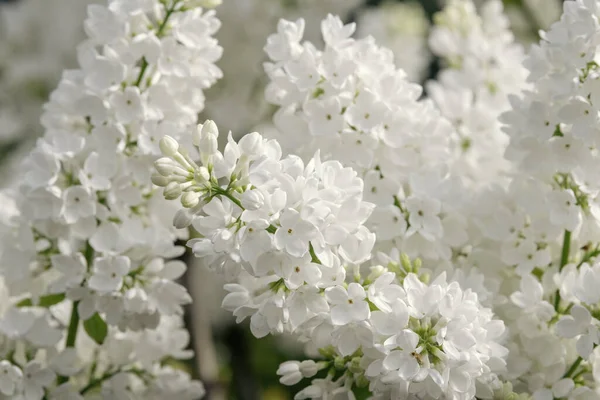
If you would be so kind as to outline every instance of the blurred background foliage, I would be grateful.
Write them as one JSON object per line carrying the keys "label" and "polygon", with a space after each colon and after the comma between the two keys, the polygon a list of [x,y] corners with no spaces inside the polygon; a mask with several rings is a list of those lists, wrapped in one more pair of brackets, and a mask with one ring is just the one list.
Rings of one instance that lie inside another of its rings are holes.
{"label": "blurred background foliage", "polygon": [[[63,69],[75,66],[75,47],[83,39],[82,24],[86,6],[94,0],[0,0],[0,187],[11,185],[18,161],[41,132],[39,121],[42,105],[58,80]],[[198,354],[209,353],[209,361],[214,354],[216,373],[203,373],[202,357],[180,366],[203,378],[208,390],[207,400],[239,399],[289,400],[304,384],[289,388],[279,384],[276,373],[279,364],[284,361],[303,358],[303,349],[289,339],[269,337],[262,339],[254,339],[246,324],[236,325],[229,314],[219,311],[222,283],[205,272],[199,279],[188,274],[187,283],[191,291],[197,287],[196,303],[202,310],[190,309],[187,318],[195,341],[192,345]],[[561,0],[503,0],[517,38],[526,45],[538,39],[538,31],[548,27],[558,16]],[[253,37],[256,21],[243,13],[257,10],[243,2],[262,2],[263,12],[258,18],[270,18],[268,22],[258,21],[268,31],[256,33],[259,41],[273,29],[279,13],[304,3],[298,0],[224,0],[223,18],[229,17],[232,11],[241,14],[238,19],[249,26],[236,26],[224,22],[222,30],[245,28],[230,35],[233,42],[248,40],[245,35]],[[238,70],[228,71],[228,68],[259,68],[263,58],[260,43],[256,49],[258,59],[248,67],[243,65],[222,64],[225,74],[225,84],[219,87],[214,101],[209,95],[207,101],[207,116],[212,117],[220,112],[230,113],[230,97],[221,102],[222,94],[228,91],[228,80],[248,79],[246,75],[237,78]],[[374,9],[394,0],[334,0],[340,2],[352,2],[351,8],[345,16],[346,21],[357,21],[365,10]],[[434,16],[443,6],[444,0],[395,0],[400,3],[418,3],[430,25],[434,23]],[[429,56],[420,80],[435,79],[440,66],[440,60]],[[264,78],[261,71],[255,71],[256,82],[247,82],[249,95],[262,97]],[[261,120],[245,119],[236,128],[251,128]],[[317,21],[329,11],[324,7],[318,9]],[[368,398],[367,391],[356,394],[358,400]],[[227,36],[219,39],[227,52]],[[198,323],[209,337],[198,334]],[[22,12],[20,3],[27,3],[28,11]],[[264,112],[250,109],[246,113],[252,115]],[[198,321],[198,313],[209,313]],[[241,98],[243,104],[249,104],[248,98]],[[314,35],[316,25],[307,33]],[[406,24],[406,20],[399,19],[399,23]],[[192,264],[190,268],[203,268]],[[215,110],[209,109],[214,102]]]}

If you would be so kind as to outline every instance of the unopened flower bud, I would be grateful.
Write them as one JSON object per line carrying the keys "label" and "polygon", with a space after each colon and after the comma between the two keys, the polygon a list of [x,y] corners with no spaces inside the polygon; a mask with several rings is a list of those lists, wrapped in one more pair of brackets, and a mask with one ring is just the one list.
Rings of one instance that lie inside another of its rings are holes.
{"label": "unopened flower bud", "polygon": [[191,225],[193,218],[193,216],[188,209],[181,209],[176,212],[176,213],[173,220],[173,224],[176,229],[182,229],[186,228]]}
{"label": "unopened flower bud", "polygon": [[177,167],[173,160],[170,159],[170,158],[165,157],[158,159],[154,164],[155,168],[159,174],[165,177],[167,177],[175,173]]}
{"label": "unopened flower bud", "polygon": [[209,134],[205,135],[203,134],[200,140],[198,147],[201,154],[206,155],[212,155],[218,152],[218,144],[217,137],[213,135]]}
{"label": "unopened flower bud", "polygon": [[179,144],[176,140],[169,136],[165,136],[160,140],[159,145],[160,149],[163,155],[167,156],[168,157],[172,157],[176,154],[178,153],[179,148]]}
{"label": "unopened flower bud", "polygon": [[196,128],[192,133],[192,142],[194,146],[199,147],[200,145],[201,135],[201,131],[203,127],[203,125],[202,124],[198,124]]}
{"label": "unopened flower bud", "polygon": [[360,388],[364,388],[368,386],[369,385],[369,381],[365,376],[361,374],[362,375],[358,375],[355,379],[356,386]]}
{"label": "unopened flower bud", "polygon": [[418,258],[414,260],[413,265],[413,272],[418,274],[419,271],[422,265],[422,263],[421,259]]}
{"label": "unopened flower bud", "polygon": [[197,192],[185,192],[181,197],[181,204],[186,208],[190,208],[194,207],[199,204],[201,194]]}
{"label": "unopened flower bud", "polygon": [[334,360],[334,367],[338,370],[345,370],[346,368],[346,363],[343,357],[339,356],[336,356]]}
{"label": "unopened flower bud", "polygon": [[210,135],[211,136],[218,137],[219,133],[218,128],[215,122],[211,120],[206,120],[204,124],[202,126],[201,134],[202,136],[206,136]]}
{"label": "unopened flower bud", "polygon": [[239,140],[239,147],[242,153],[251,156],[255,156],[259,155],[262,151],[262,147],[263,143],[262,137],[258,132],[253,132],[246,135]]}
{"label": "unopened flower bud", "polygon": [[152,175],[151,180],[153,184],[160,187],[164,187],[168,185],[170,181],[168,178],[157,173]]}
{"label": "unopened flower bud", "polygon": [[370,269],[371,271],[367,278],[367,280],[373,282],[378,278],[384,273],[387,272],[387,269],[380,265],[376,265],[378,266],[372,266]]}
{"label": "unopened flower bud", "polygon": [[163,192],[165,199],[169,200],[173,200],[178,198],[181,194],[182,190],[180,186],[177,182],[170,182],[165,188]]}
{"label": "unopened flower bud", "polygon": [[242,206],[247,210],[253,211],[259,209],[264,203],[264,196],[260,191],[256,190],[250,190],[243,193],[241,199]]}
{"label": "unopened flower bud", "polygon": [[406,253],[402,253],[400,257],[401,264],[404,270],[408,272],[411,272],[412,270],[412,264],[410,258]]}
{"label": "unopened flower bud", "polygon": [[301,364],[297,361],[288,361],[281,364],[277,370],[277,374],[281,376],[280,383],[289,386],[294,385],[300,382],[303,377],[301,372],[299,368]]}
{"label": "unopened flower bud", "polygon": [[348,369],[350,372],[358,374],[359,373],[364,372],[364,370],[361,366],[360,364],[361,358],[359,357],[354,357],[348,365]]}
{"label": "unopened flower bud", "polygon": [[210,174],[207,168],[203,166],[202,166],[195,171],[195,175],[194,177],[197,182],[201,183],[208,182],[210,179]]}
{"label": "unopened flower bud", "polygon": [[303,377],[308,378],[313,376],[316,375],[319,370],[319,367],[315,361],[311,360],[306,360],[301,362],[300,361],[299,368],[300,372],[302,373]]}

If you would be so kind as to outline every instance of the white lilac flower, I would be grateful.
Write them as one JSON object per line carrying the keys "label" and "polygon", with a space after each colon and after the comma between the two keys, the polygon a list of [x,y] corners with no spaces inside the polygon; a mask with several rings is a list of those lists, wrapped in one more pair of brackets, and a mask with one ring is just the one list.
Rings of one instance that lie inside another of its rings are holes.
{"label": "white lilac flower", "polygon": [[[310,289],[318,287],[346,291],[326,284],[340,267],[340,258],[369,259],[374,237],[362,225],[374,206],[361,200],[362,182],[350,168],[344,168],[336,161],[321,161],[318,155],[306,164],[294,156],[282,157],[281,149],[275,141],[262,138],[257,132],[246,136],[237,143],[230,137],[223,154],[214,150],[212,146],[204,146],[202,139],[196,141],[201,163],[197,163],[187,156],[188,152],[170,138],[164,138],[161,144],[165,157],[156,162],[158,174],[164,178],[165,196],[171,196],[171,192],[180,194],[183,207],[187,193],[197,193],[198,204],[189,208],[193,225],[203,237],[191,240],[188,244],[197,256],[205,259],[210,267],[223,271],[230,279],[238,276],[241,287],[229,285],[227,289],[231,292],[223,302],[225,308],[232,310],[238,319],[250,318],[254,333],[261,336],[270,332],[275,333],[298,326],[322,309]],[[362,291],[362,295],[352,292],[365,319],[369,311],[364,291],[360,285],[354,285],[351,290]],[[290,327],[286,321],[287,309],[293,306],[295,310],[303,309],[303,316],[294,316]],[[218,130],[211,120],[196,129],[201,135],[210,127],[211,134],[218,135]],[[263,289],[250,290],[255,285]],[[352,252],[343,247],[352,247]],[[248,201],[252,198],[260,201]]]}
{"label": "white lilac flower", "polygon": [[[299,43],[305,21],[282,21],[276,34],[271,35],[265,50],[272,61],[264,66],[271,81],[266,92],[267,100],[279,107],[273,119],[278,132],[275,136],[285,149],[293,150],[307,160],[318,150],[326,159],[335,159],[354,168],[365,181],[365,199],[378,206],[366,226],[378,232],[376,247],[386,251],[397,246],[412,256],[435,260],[450,258],[453,250],[460,248],[467,239],[462,207],[464,193],[459,189],[463,184],[457,180],[451,181],[446,170],[453,157],[450,150],[453,131],[449,121],[442,117],[430,101],[418,101],[423,87],[408,82],[405,72],[397,68],[389,50],[376,45],[372,37],[357,40],[350,38],[355,29],[355,24],[344,25],[339,18],[330,15],[320,24],[325,47],[317,50],[310,42]],[[350,254],[354,244],[345,246],[350,261],[356,264],[364,262]],[[308,81],[300,71],[310,74]],[[320,79],[309,78],[319,73]]]}
{"label": "white lilac flower", "polygon": [[448,2],[440,13],[436,14],[429,42],[432,52],[443,59],[444,67],[435,81],[427,82],[427,93],[439,108],[442,114],[451,121],[455,128],[451,147],[457,158],[452,166],[457,173],[471,181],[475,185],[487,185],[490,180],[498,180],[511,166],[504,158],[504,151],[508,143],[507,135],[502,131],[498,116],[509,109],[508,95],[516,94],[526,88],[526,71],[522,64],[524,52],[510,31],[508,19],[503,13],[502,1],[488,1],[477,10],[472,0],[453,0]]}
{"label": "white lilac flower", "polygon": [[20,386],[22,381],[23,374],[21,370],[6,360],[2,360],[0,363],[0,391],[3,395],[8,396],[12,396]]}
{"label": "white lilac flower", "polygon": [[304,378],[309,378],[313,376],[319,371],[319,365],[312,360],[306,360],[301,362],[295,361],[288,361],[281,364],[277,371],[277,375],[281,375],[280,382],[286,385],[293,385],[298,383]]}
{"label": "white lilac flower", "polygon": [[[511,109],[500,117],[509,140],[505,156],[513,171],[508,187],[489,190],[476,202],[483,215],[473,218],[485,237],[492,241],[477,246],[477,250],[499,254],[506,272],[514,270],[519,276],[507,277],[491,272],[503,280],[501,292],[512,302],[497,305],[496,310],[504,319],[509,329],[508,377],[528,382],[527,390],[537,398],[586,396],[583,391],[573,391],[570,381],[591,369],[594,348],[598,345],[597,306],[600,298],[595,291],[598,235],[596,206],[598,191],[596,141],[593,137],[598,113],[596,102],[598,94],[595,40],[600,33],[598,22],[598,3],[594,1],[569,1],[564,3],[564,14],[548,31],[542,33],[539,45],[534,45],[523,63],[528,73],[528,89],[520,95],[509,95]],[[495,212],[482,204],[495,197]],[[583,380],[581,385],[589,387],[590,382]]]}
{"label": "white lilac flower", "polygon": [[429,400],[552,399],[585,400],[598,398],[600,326],[600,212],[597,137],[599,91],[597,49],[600,38],[600,1],[567,0],[562,19],[541,37],[521,66],[522,50],[514,44],[499,1],[488,2],[477,11],[469,0],[454,0],[438,18],[429,44],[447,63],[437,82],[428,85],[430,99],[421,99],[423,87],[408,82],[390,50],[377,46],[373,38],[352,39],[356,26],[330,14],[321,24],[322,48],[303,38],[314,31],[304,19],[278,21],[277,32],[266,38],[267,101],[276,106],[274,140],[253,131],[236,141],[231,133],[225,138],[212,120],[197,126],[197,116],[204,106],[204,91],[222,75],[214,64],[222,52],[212,36],[221,27],[213,12],[197,8],[211,0],[109,0],[109,6],[92,6],[84,28],[90,39],[79,47],[80,69],[66,71],[41,120],[46,132],[22,166],[20,191],[1,196],[0,231],[0,343],[0,394],[29,400],[101,398],[197,399],[205,389],[185,373],[165,366],[164,359],[188,359],[190,337],[180,316],[191,297],[176,280],[186,271],[176,239],[188,239],[186,228],[192,227],[199,235],[186,243],[194,254],[227,280],[222,306],[240,322],[248,319],[253,336],[293,334],[320,360],[287,361],[277,370],[281,384],[294,385],[307,378],[313,381],[296,395],[296,399],[354,398],[357,388],[367,388],[374,399]]}
{"label": "white lilac flower", "polygon": [[[372,210],[372,205],[361,201],[362,182],[350,168],[343,169],[337,161],[321,161],[317,155],[306,164],[293,155],[282,159],[279,145],[252,132],[237,144],[231,138],[222,154],[207,147],[196,146],[202,161],[198,163],[187,156],[190,152],[170,138],[163,139],[160,146],[165,157],[157,161],[157,172],[164,178],[165,196],[176,198],[190,192],[198,193],[200,207],[191,207],[193,223],[204,236],[187,244],[212,267],[238,280],[235,284],[228,284],[223,306],[232,311],[239,321],[249,317],[252,333],[258,337],[287,331],[312,340],[326,355],[339,355],[342,366],[362,370],[363,379],[370,379],[373,391],[382,394],[414,383],[414,391],[444,393],[453,398],[464,392],[474,396],[476,384],[486,385],[502,370],[506,349],[496,342],[504,330],[503,322],[492,319],[493,314],[478,303],[477,296],[469,290],[463,292],[457,283],[447,284],[443,274],[430,285],[423,284],[415,274],[420,267],[403,260],[408,274],[400,278],[380,267],[383,273],[372,283],[365,282],[355,270],[355,282],[342,286],[343,282],[325,280],[328,270],[340,268],[340,254],[345,262],[351,262],[342,243],[361,234],[369,212],[354,212],[354,221],[335,219],[342,209],[338,204],[352,204],[353,210]],[[282,383],[293,384],[315,373],[314,367],[304,372],[298,362],[288,362],[279,369]],[[264,241],[251,252],[241,250],[244,242],[255,230],[265,231]],[[260,191],[262,202],[253,203],[254,210],[246,210],[241,200],[247,190]],[[299,277],[306,268],[321,271],[310,278],[290,279],[295,272]],[[351,374],[344,379],[343,390],[350,390],[359,377]],[[283,202],[269,199],[280,195],[283,189]],[[466,352],[470,363],[466,366],[461,355]],[[265,222],[256,225],[256,216],[261,216]],[[355,244],[354,250],[371,251]],[[325,289],[323,294],[315,290],[316,286]],[[414,207],[426,209],[420,202]],[[427,381],[427,387],[416,384]],[[204,124],[215,129],[210,121]],[[357,256],[362,264],[364,256]],[[200,126],[195,132],[205,131]]]}
{"label": "white lilac flower", "polygon": [[[263,49],[270,34],[276,29],[280,18],[293,19],[302,18],[306,19],[305,28],[309,40],[314,42],[320,39],[317,34],[320,21],[328,12],[339,16],[346,21],[362,4],[362,0],[245,0],[243,1],[224,1],[217,11],[223,26],[216,36],[222,46],[227,50],[218,64],[224,73],[224,78],[206,94],[206,108],[202,116],[219,122],[219,126],[224,132],[231,131],[238,134],[270,122],[272,112],[264,95],[264,90],[267,83],[262,66],[264,59]],[[296,68],[299,78],[310,82],[319,79],[317,70],[312,74],[306,73],[306,65],[300,63]],[[249,21],[261,21],[255,25]],[[229,111],[236,110],[235,114]]]}
{"label": "white lilac flower", "polygon": [[[159,140],[167,131],[173,135],[196,126],[197,115],[203,109],[203,91],[221,77],[221,71],[213,64],[221,56],[221,50],[213,36],[221,24],[213,11],[199,9],[197,4],[182,0],[132,2],[121,0],[108,0],[107,4],[91,6],[84,25],[88,38],[78,49],[79,69],[67,70],[45,107],[41,122],[46,132],[23,164],[19,193],[14,197],[17,209],[10,217],[2,220],[0,252],[0,270],[10,295],[5,312],[0,315],[0,332],[7,341],[5,356],[22,347],[28,356],[6,359],[15,367],[5,366],[9,377],[16,377],[14,371],[22,370],[22,381],[2,382],[2,391],[31,400],[46,398],[69,398],[101,392],[111,396],[162,396],[169,393],[191,399],[203,395],[196,382],[178,377],[181,386],[175,390],[152,385],[166,368],[161,366],[165,358],[188,358],[192,355],[180,350],[189,343],[181,327],[182,306],[192,301],[185,288],[176,282],[186,268],[165,260],[179,257],[184,250],[174,243],[185,236],[170,225],[175,210],[167,205],[151,182],[152,164],[159,151],[148,144]],[[131,340],[149,351],[136,353],[126,346],[121,348],[122,358],[113,364],[104,345],[113,341],[126,342]],[[60,357],[62,349],[73,352],[81,367],[67,374]],[[157,328],[172,342],[157,342],[151,335]],[[110,371],[114,378],[99,379]],[[58,369],[62,375],[56,377],[52,369]],[[164,125],[164,130],[149,128]]]}

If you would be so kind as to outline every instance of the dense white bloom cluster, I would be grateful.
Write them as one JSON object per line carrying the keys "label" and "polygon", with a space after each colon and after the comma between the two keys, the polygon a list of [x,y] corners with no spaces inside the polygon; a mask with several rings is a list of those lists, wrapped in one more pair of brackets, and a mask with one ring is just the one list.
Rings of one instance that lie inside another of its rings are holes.
{"label": "dense white bloom cluster", "polygon": [[[277,34],[270,37],[265,49],[273,62],[266,67],[272,82],[266,96],[280,108],[274,118],[285,148],[298,148],[304,155],[320,148],[324,157],[337,159],[356,168],[365,181],[365,199],[377,205],[367,224],[376,235],[376,248],[389,252],[392,246],[423,259],[430,270],[449,269],[452,282],[477,292],[477,298],[492,306],[510,327],[509,335],[503,338],[502,329],[489,329],[495,353],[486,353],[489,369],[471,373],[471,382],[481,375],[486,385],[477,385],[477,397],[488,398],[514,390],[531,393],[537,398],[594,396],[591,363],[598,338],[593,315],[595,304],[589,290],[563,288],[562,282],[578,282],[592,288],[593,269],[582,264],[598,254],[594,214],[595,194],[593,162],[597,152],[594,142],[577,143],[594,132],[593,83],[596,77],[594,58],[598,19],[591,9],[593,2],[566,2],[564,18],[545,36],[545,40],[526,62],[534,90],[526,93],[524,100],[512,99],[513,111],[503,117],[510,140],[506,162],[500,157],[507,140],[500,131],[499,114],[507,108],[506,96],[524,89],[521,50],[513,44],[498,3],[490,3],[479,18],[469,3],[452,3],[446,11],[447,22],[440,24],[432,42],[443,41],[449,61],[455,54],[464,65],[444,72],[432,95],[461,134],[466,131],[450,111],[456,106],[472,118],[490,122],[484,131],[473,125],[472,134],[491,144],[495,156],[483,150],[470,162],[471,168],[452,168],[449,177],[439,165],[450,166],[462,155],[455,155],[458,136],[436,112],[422,113],[429,103],[416,101],[421,88],[409,85],[393,66],[389,53],[376,47],[370,39],[358,41],[349,38],[354,28],[330,16],[322,25],[326,48],[319,52],[309,43],[301,43],[303,23],[282,21]],[[394,389],[384,386],[392,364],[412,379],[407,362],[394,364],[385,357],[369,371],[367,363],[377,335],[367,322],[363,332],[354,326],[352,333],[357,337],[354,364],[337,359],[343,378],[333,373],[297,397],[321,397],[368,381],[375,396],[473,398],[467,383],[458,390],[450,377],[436,385],[407,385]],[[353,268],[354,283],[347,286],[347,297],[354,304],[363,298],[373,313],[382,309],[368,297],[371,281],[361,278],[359,268]],[[476,191],[470,199],[460,196],[462,181],[474,179],[493,188]],[[511,168],[499,167],[485,180],[477,170],[487,168],[482,156],[491,158]],[[439,98],[452,93],[467,93],[471,100],[463,102]],[[335,357],[350,356],[335,341],[336,335],[330,333]],[[485,374],[492,370],[514,386],[502,385]],[[499,344],[502,337],[510,351],[504,371],[501,359],[506,353]],[[570,252],[571,241],[583,248],[573,258]],[[403,285],[406,274],[396,272],[392,279]],[[410,143],[415,137],[430,139],[419,147]],[[294,369],[287,366],[280,371],[285,381]],[[512,171],[510,179],[498,176],[498,170]],[[357,310],[361,323],[369,319],[365,311]],[[396,104],[388,100],[389,94],[404,99]],[[397,213],[378,217],[387,207]],[[444,347],[442,338],[436,334],[436,344]],[[405,148],[418,149],[416,158]],[[382,259],[397,260],[393,252]],[[564,268],[571,260],[581,265]],[[402,124],[389,123],[389,119],[401,119]],[[572,270],[585,272],[584,279]],[[428,375],[415,379],[422,384]],[[575,51],[571,41],[581,44]],[[488,19],[496,24],[482,25]],[[343,320],[344,326],[355,320]]]}
{"label": "dense white bloom cluster", "polygon": [[421,5],[416,2],[397,2],[387,1],[377,7],[366,7],[360,10],[357,19],[357,36],[362,37],[370,35],[374,37],[379,44],[393,51],[396,66],[403,69],[406,73],[409,80],[415,82],[421,82],[429,72],[429,64],[431,56],[427,47],[427,39],[429,28],[429,22]]}
{"label": "dense white bloom cluster", "polygon": [[504,151],[508,143],[508,136],[502,131],[498,116],[509,109],[508,95],[520,92],[524,87],[526,71],[522,64],[524,56],[522,47],[514,43],[514,38],[508,27],[508,20],[502,12],[502,2],[494,0],[483,4],[479,15],[472,0],[451,0],[443,11],[435,15],[435,24],[429,40],[432,51],[444,60],[446,68],[442,70],[436,80],[427,84],[428,95],[432,98],[444,116],[450,120],[456,129],[452,139],[452,151],[457,153],[457,160],[452,167],[457,174],[478,183],[488,183],[507,171],[510,165],[504,158]]}
{"label": "dense white bloom cluster", "polygon": [[[153,176],[154,183],[163,187],[166,199],[180,199],[183,208],[175,216],[175,225],[182,228],[191,224],[203,237],[187,242],[197,256],[207,259],[207,264],[222,270],[228,278],[238,282],[226,284],[227,295],[222,304],[241,321],[250,316],[250,328],[256,337],[286,332],[295,334],[319,350],[326,362],[287,362],[279,370],[282,383],[291,385],[324,369],[329,369],[327,378],[314,380],[313,384],[298,394],[298,398],[326,397],[330,393],[352,393],[353,387],[369,385],[372,392],[382,395],[430,394],[437,398],[442,395],[452,399],[472,398],[478,383],[486,387],[497,380],[496,373],[503,368],[506,350],[496,342],[504,330],[503,322],[492,319],[491,310],[482,308],[475,293],[469,290],[463,292],[457,282],[447,284],[444,273],[428,286],[418,279],[419,263],[411,264],[407,258],[372,268],[368,278],[361,278],[360,265],[369,260],[375,237],[363,226],[374,206],[362,201],[363,182],[351,168],[345,168],[337,161],[321,161],[318,153],[305,164],[296,156],[284,157],[277,141],[265,139],[256,132],[246,135],[237,143],[230,137],[223,153],[216,149],[218,130],[212,121],[208,121],[193,133],[192,140],[199,154],[200,164],[191,159],[189,150],[168,136],[159,143],[165,156],[156,162],[157,174]],[[353,274],[354,282],[346,284],[346,274]]]}
{"label": "dense white bloom cluster", "polygon": [[558,398],[598,398],[598,374],[596,345],[600,342],[598,334],[598,290],[595,265],[598,252],[597,170],[598,164],[595,134],[598,111],[595,100],[598,95],[597,49],[596,44],[600,36],[599,1],[565,1],[563,17],[547,32],[543,33],[540,45],[533,47],[524,64],[529,72],[528,80],[532,87],[521,97],[511,97],[512,110],[501,117],[510,139],[506,154],[514,169],[514,176],[507,190],[498,189],[484,197],[496,199],[495,214],[488,208],[486,212],[489,219],[482,226],[484,235],[495,243],[487,243],[483,247],[494,248],[503,264],[516,267],[517,276],[511,280],[521,288],[510,295],[513,310],[504,306],[505,319],[512,333],[510,337],[509,379],[523,381],[525,391],[533,394],[535,399]]}
{"label": "dense white bloom cluster", "polygon": [[[265,139],[256,132],[246,135],[237,143],[230,137],[223,153],[217,150],[218,129],[213,121],[208,121],[193,134],[194,145],[198,148],[201,162],[196,164],[173,138],[166,138],[160,143],[166,156],[155,163],[159,174],[152,178],[157,185],[165,187],[164,194],[169,200],[180,197],[184,208],[177,213],[174,224],[181,228],[191,224],[204,237],[187,243],[198,257],[208,258],[208,265],[222,269],[229,279],[239,278],[242,284],[230,284],[225,288],[231,293],[224,299],[224,307],[233,311],[239,321],[251,316],[251,327],[256,336],[293,331],[308,319],[315,316],[321,303],[310,305],[319,296],[319,289],[345,281],[345,264],[358,265],[370,258],[374,237],[363,225],[374,205],[362,201],[363,183],[353,170],[333,161],[321,162],[318,154],[305,165],[297,156],[283,157],[277,141]],[[295,296],[286,295],[292,289]]]}
{"label": "dense white bloom cluster", "polygon": [[[595,400],[600,398],[600,196],[597,132],[600,113],[600,69],[597,62],[600,39],[600,0],[568,0],[563,15],[526,57],[509,32],[500,1],[488,1],[477,11],[470,0],[452,0],[437,18],[429,43],[446,64],[437,81],[428,83],[429,98],[422,99],[423,87],[408,81],[406,72],[396,66],[394,52],[376,45],[374,37],[352,38],[356,26],[330,14],[320,24],[324,47],[304,40],[305,20],[279,20],[277,31],[266,39],[267,101],[275,106],[273,139],[253,131],[236,141],[230,132],[221,151],[219,130],[213,120],[197,126],[197,116],[204,108],[204,91],[223,75],[215,64],[222,52],[213,36],[221,25],[213,12],[199,9],[218,0],[109,0],[108,6],[91,6],[85,28],[90,38],[78,48],[80,69],[66,71],[41,120],[47,132],[24,163],[19,192],[0,193],[0,309],[0,397],[33,400],[101,398],[195,399],[203,395],[203,386],[164,362],[191,356],[181,313],[190,296],[176,281],[187,267],[177,259],[185,250],[175,242],[182,238],[195,255],[226,278],[224,306],[239,322],[247,320],[255,337],[286,333],[304,343],[309,360],[283,362],[277,373],[285,386],[311,380],[295,399],[355,399],[355,392],[368,389],[372,399],[432,400]],[[288,5],[297,11],[312,0],[301,0]]]}
{"label": "dense white bloom cluster", "polygon": [[7,308],[0,319],[1,354],[0,393],[7,398],[42,399],[80,399],[91,394],[105,398],[197,399],[204,393],[201,383],[192,381],[187,374],[162,364],[167,358],[178,359],[192,356],[186,349],[189,338],[181,320],[182,306],[191,300],[185,288],[176,282],[187,266],[175,260],[184,250],[174,242],[182,236],[171,225],[173,213],[150,182],[152,163],[160,153],[158,143],[166,132],[175,135],[196,123],[198,113],[203,107],[203,90],[213,84],[222,74],[214,64],[222,52],[213,36],[220,25],[213,12],[201,10],[199,1],[175,0],[110,0],[107,5],[90,5],[85,26],[89,39],[78,48],[79,70],[67,70],[45,109],[42,122],[46,131],[24,163],[19,192],[13,196],[17,207],[0,228],[0,272],[8,290]]}
{"label": "dense white bloom cluster", "polygon": [[[361,172],[379,168],[385,176],[417,170],[438,152],[442,165],[447,148],[450,125],[441,121],[431,102],[416,102],[422,91],[421,86],[407,82],[405,72],[394,67],[392,51],[376,45],[372,37],[358,40],[350,38],[355,29],[355,23],[344,25],[339,18],[330,15],[320,25],[326,48],[319,50],[309,42],[302,43],[305,21],[280,21],[277,33],[269,37],[265,50],[272,62],[265,65],[270,81],[266,95],[268,100],[279,107],[274,119],[276,127],[282,134],[282,145],[286,148],[300,149],[301,154],[311,154],[319,148],[323,154],[349,164]],[[426,147],[429,153],[424,155],[421,150]]]}
{"label": "dense white bloom cluster", "polygon": [[377,236],[376,250],[387,252],[398,248],[412,257],[420,257],[427,261],[450,261],[454,253],[459,253],[468,240],[467,223],[463,214],[464,195],[462,182],[448,175],[447,166],[453,162],[450,142],[453,132],[450,122],[442,117],[430,100],[418,101],[423,87],[407,82],[405,73],[394,65],[392,52],[377,46],[371,37],[355,41],[351,37],[355,24],[344,25],[337,17],[329,16],[322,24],[322,32],[326,45],[324,51],[318,51],[308,42],[300,45],[303,23],[282,21],[278,33],[269,38],[266,50],[274,62],[266,66],[272,81],[266,96],[280,107],[274,118],[283,148],[298,149],[304,155],[319,149],[324,157],[336,159],[356,169],[365,182],[365,199],[377,205],[367,225]]}
{"label": "dense white bloom cluster", "polygon": [[[347,19],[349,12],[359,6],[362,0],[226,0],[218,9],[219,18],[223,24],[216,36],[219,42],[225,50],[222,58],[218,64],[224,72],[224,78],[208,91],[206,108],[202,114],[205,118],[219,121],[219,125],[224,132],[230,131],[240,134],[270,121],[272,117],[272,110],[264,96],[264,89],[267,82],[262,65],[266,58],[262,49],[268,36],[274,31],[280,18],[292,19],[304,18],[311,34],[310,40],[318,40],[318,25],[325,14],[331,13]],[[249,21],[261,21],[258,23],[249,23]],[[235,114],[230,113],[235,108]]]}

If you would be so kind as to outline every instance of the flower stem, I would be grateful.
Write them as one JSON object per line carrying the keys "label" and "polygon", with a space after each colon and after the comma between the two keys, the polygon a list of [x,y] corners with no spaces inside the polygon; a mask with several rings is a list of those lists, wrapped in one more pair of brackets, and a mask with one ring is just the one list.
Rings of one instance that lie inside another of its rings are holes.
{"label": "flower stem", "polygon": [[171,7],[168,8],[166,12],[165,17],[158,29],[156,34],[159,38],[163,35],[169,19],[174,12],[176,7],[180,1],[181,0],[174,0],[171,6]]}
{"label": "flower stem", "polygon": [[83,395],[99,386],[104,381],[109,379],[114,376],[120,372],[120,370],[116,370],[118,371],[107,373],[101,377],[96,379],[91,380],[85,387],[81,389],[80,394]]}
{"label": "flower stem", "polygon": [[[67,334],[65,348],[71,348],[75,347],[78,330],[80,319],[79,315],[78,310],[79,301],[75,301],[73,304]],[[84,256],[86,260],[88,268],[91,268],[93,261],[95,253],[94,249],[88,241],[85,248],[84,252]],[[57,381],[58,385],[67,382],[69,378],[64,376],[58,376]]]}
{"label": "flower stem", "polygon": [[142,63],[141,68],[135,83],[134,82],[134,86],[139,87],[141,83],[147,68],[148,68],[148,64],[149,65],[146,59],[147,58],[142,58]]}
{"label": "flower stem", "polygon": [[[169,19],[174,12],[176,7],[180,0],[175,0],[169,8],[167,9],[164,20],[161,23],[157,30],[156,35],[159,39],[163,35]],[[149,65],[145,57],[142,60],[140,71],[134,84],[134,86],[139,87],[144,77],[146,71]]]}
{"label": "flower stem", "polygon": [[589,261],[591,259],[599,255],[600,255],[600,250],[597,245],[593,250],[590,251],[585,254],[584,255],[579,263],[578,262],[577,269],[578,269],[585,263]]}
{"label": "flower stem", "polygon": [[565,231],[564,234],[563,244],[561,256],[561,262],[559,268],[559,272],[561,271],[568,262],[570,250],[571,238],[571,232],[569,231]]}
{"label": "flower stem", "polygon": [[[230,192],[215,185],[212,189],[215,194],[216,195],[223,196],[227,198],[240,208],[243,212],[245,209],[241,203],[240,200],[236,199]],[[266,230],[270,233],[273,234],[277,231],[277,227],[273,225],[269,225]]]}
{"label": "flower stem", "polygon": [[240,208],[240,209],[245,210],[245,209],[241,203],[240,200],[237,199],[227,191],[222,189],[219,187],[213,187],[213,191],[218,195],[219,195],[223,196],[227,198]]}
{"label": "flower stem", "polygon": [[[563,268],[568,263],[570,251],[571,237],[571,232],[565,229],[564,235],[561,255],[561,259],[559,267],[559,273]],[[554,305],[555,311],[559,311],[561,297],[560,294],[560,289],[557,289],[555,294]]]}
{"label": "flower stem", "polygon": [[80,394],[84,395],[89,392],[100,386],[104,381],[108,380],[116,375],[120,373],[127,373],[135,375],[141,378],[144,382],[148,383],[148,381],[154,377],[147,372],[136,368],[132,368],[127,370],[118,369],[111,372],[107,372],[99,378],[93,379],[84,387],[80,390]]}
{"label": "flower stem", "polygon": [[[75,347],[75,345],[78,329],[80,319],[78,312],[78,306],[79,302],[77,301],[73,303],[73,305],[68,330],[66,342],[66,348],[71,348]],[[58,376],[57,380],[57,384],[60,385],[68,381],[69,378],[65,376]]]}
{"label": "flower stem", "polygon": [[75,347],[75,345],[77,334],[79,322],[78,305],[79,301],[74,302],[69,325],[68,329],[68,333],[66,343],[66,347],[69,348]]}
{"label": "flower stem", "polygon": [[563,377],[564,378],[570,378],[579,366],[583,360],[583,359],[580,355],[574,362],[569,369],[565,374]]}

